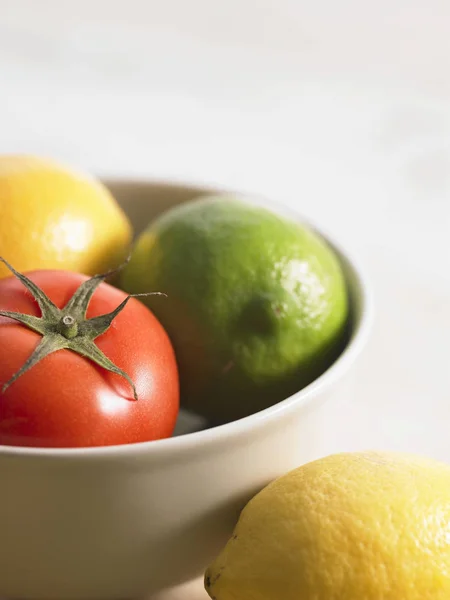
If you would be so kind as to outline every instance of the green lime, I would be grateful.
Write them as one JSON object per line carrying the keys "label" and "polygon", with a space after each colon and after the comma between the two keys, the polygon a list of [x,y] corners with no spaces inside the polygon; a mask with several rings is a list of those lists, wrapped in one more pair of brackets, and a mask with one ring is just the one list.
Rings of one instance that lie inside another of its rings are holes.
{"label": "green lime", "polygon": [[122,273],[121,286],[130,293],[157,291],[167,293],[167,298],[152,296],[144,299],[166,329],[174,345],[179,366],[182,402],[185,407],[205,415],[215,422],[229,421],[261,410],[285,398],[311,382],[331,364],[342,349],[345,339],[348,305],[346,286],[339,262],[331,248],[307,226],[290,221],[270,210],[233,197],[215,196],[200,199],[172,208],[151,223],[138,239],[130,262]]}

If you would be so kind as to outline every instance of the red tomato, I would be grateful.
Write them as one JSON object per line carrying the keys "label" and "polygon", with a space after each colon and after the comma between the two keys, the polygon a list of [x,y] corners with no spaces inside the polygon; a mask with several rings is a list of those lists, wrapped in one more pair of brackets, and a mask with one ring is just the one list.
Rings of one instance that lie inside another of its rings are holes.
{"label": "red tomato", "polygon": [[[110,372],[68,349],[59,350],[47,356],[23,374],[2,393],[1,388],[24,363],[42,339],[41,335],[10,319],[0,316],[0,445],[47,447],[79,447],[123,444],[153,440],[170,436],[174,429],[179,407],[179,381],[174,351],[165,330],[153,314],[137,299],[132,298],[125,307],[115,318],[107,331],[95,339],[95,344],[118,367],[127,373],[135,385],[138,399],[134,400],[132,387],[122,376]],[[36,271],[26,275],[44,291],[57,307],[63,308],[79,286],[88,277],[67,271]],[[40,316],[40,309],[30,293],[16,277],[0,279],[0,309]],[[87,319],[113,311],[126,297],[125,293],[102,282],[93,295],[88,306]]]}

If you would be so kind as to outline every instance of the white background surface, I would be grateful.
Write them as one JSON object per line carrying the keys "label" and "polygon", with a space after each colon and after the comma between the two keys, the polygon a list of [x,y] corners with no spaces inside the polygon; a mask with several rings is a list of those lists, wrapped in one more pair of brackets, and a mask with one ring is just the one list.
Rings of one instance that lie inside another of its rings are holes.
{"label": "white background surface", "polygon": [[[51,155],[103,175],[172,177],[242,188],[291,203],[338,235],[364,260],[373,283],[377,314],[374,332],[359,372],[358,391],[346,447],[378,447],[413,450],[450,461],[450,109],[450,3],[446,0],[220,0],[110,1],[0,0],[0,152],[30,152]],[[179,592],[176,598],[204,598],[198,584]]]}

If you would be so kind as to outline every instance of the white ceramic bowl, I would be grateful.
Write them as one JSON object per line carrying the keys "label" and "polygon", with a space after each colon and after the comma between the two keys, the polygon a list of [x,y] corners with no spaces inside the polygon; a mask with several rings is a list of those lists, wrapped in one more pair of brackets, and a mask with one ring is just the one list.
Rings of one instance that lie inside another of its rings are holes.
{"label": "white ceramic bowl", "polygon": [[[322,455],[326,450],[322,427],[324,415],[347,393],[346,383],[368,335],[371,310],[366,284],[360,270],[343,249],[327,237],[340,257],[349,287],[353,319],[353,334],[345,351],[326,373],[300,392],[272,407],[236,422],[162,441],[93,449],[33,449],[0,447],[0,595],[13,599],[44,600],[115,600],[136,599],[200,575],[228,537],[241,509],[251,496],[276,477],[301,464]],[[173,205],[211,191],[181,185],[118,181],[107,183],[139,231],[154,216]],[[292,218],[300,220],[300,216],[288,211]]]}

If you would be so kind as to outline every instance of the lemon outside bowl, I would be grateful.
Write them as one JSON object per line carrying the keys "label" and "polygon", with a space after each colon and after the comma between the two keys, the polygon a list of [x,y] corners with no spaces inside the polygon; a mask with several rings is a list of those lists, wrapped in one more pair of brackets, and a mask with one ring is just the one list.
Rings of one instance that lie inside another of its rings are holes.
{"label": "lemon outside bowl", "polygon": [[[323,455],[325,451],[322,424],[327,411],[351,392],[351,375],[370,331],[371,304],[366,281],[360,269],[344,249],[328,236],[324,236],[341,259],[349,291],[353,325],[351,339],[341,356],[324,374],[304,389],[272,407],[235,422],[165,440],[131,445],[86,449],[36,449],[0,447],[0,596],[13,599],[42,600],[121,600],[142,598],[200,575],[230,535],[239,513],[251,496],[276,477],[308,461]],[[106,182],[131,219],[138,233],[154,217],[171,206],[215,190],[178,184],[116,180]],[[282,210],[294,220],[304,220],[291,210]]]}

